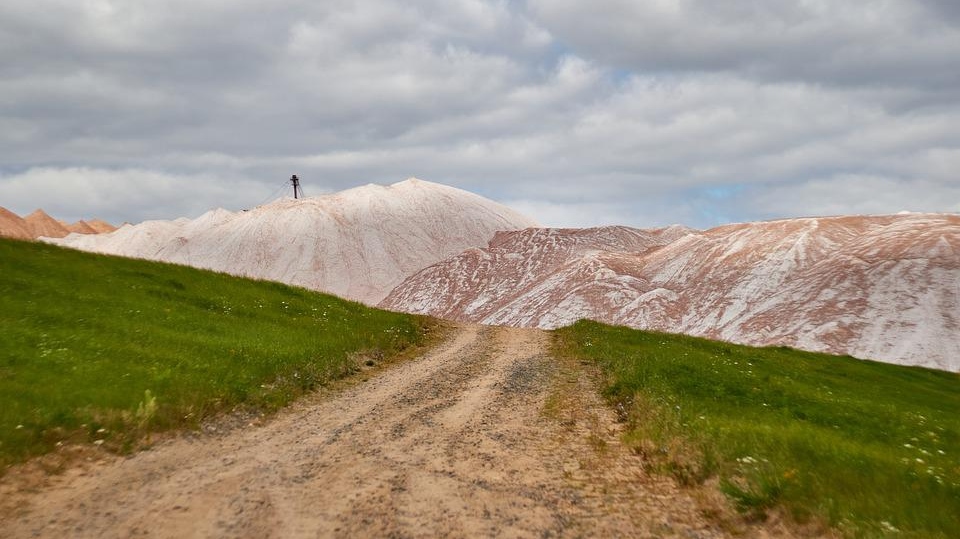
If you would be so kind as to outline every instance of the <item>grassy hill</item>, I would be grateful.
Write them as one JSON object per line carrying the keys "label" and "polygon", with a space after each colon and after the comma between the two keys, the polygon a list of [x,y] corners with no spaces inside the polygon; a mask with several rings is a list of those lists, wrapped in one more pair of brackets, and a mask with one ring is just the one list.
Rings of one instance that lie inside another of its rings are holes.
{"label": "grassy hill", "polygon": [[364,364],[386,359],[424,342],[430,324],[423,318],[380,311],[325,295],[270,282],[252,281],[185,267],[84,253],[43,244],[0,239],[0,468],[50,450],[62,442],[92,442],[123,450],[151,431],[197,425],[204,417],[240,406],[273,410],[314,387],[356,371]]}
{"label": "grassy hill", "polygon": [[752,348],[688,337],[611,327],[591,322],[581,322],[557,332],[557,352],[595,360],[606,377],[604,392],[628,426],[627,442],[651,464],[689,484],[719,477],[720,485],[742,511],[760,516],[772,508],[782,508],[798,521],[823,520],[851,537],[956,537],[960,526],[960,376],[951,373],[803,352],[785,348]]}

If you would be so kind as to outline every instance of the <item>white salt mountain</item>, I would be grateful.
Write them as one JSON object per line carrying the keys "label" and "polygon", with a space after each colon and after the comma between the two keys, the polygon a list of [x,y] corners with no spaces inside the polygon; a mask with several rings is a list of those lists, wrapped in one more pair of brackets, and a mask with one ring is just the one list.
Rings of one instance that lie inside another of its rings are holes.
{"label": "white salt mountain", "polygon": [[535,229],[499,234],[486,248],[470,250],[418,272],[400,285],[380,304],[386,308],[433,315],[462,321],[529,327],[555,328],[584,318],[628,326],[689,334],[753,345],[781,345],[960,372],[960,215],[912,214],[893,216],[816,218],[730,225],[702,232],[679,228],[646,231],[617,227],[581,230]]}
{"label": "white salt mountain", "polygon": [[334,194],[300,199],[285,198],[245,212],[211,211],[194,220],[150,221],[133,226],[127,225],[110,234],[93,236],[72,235],[52,243],[89,251],[178,263],[238,275],[279,281],[329,293],[375,305],[405,277],[426,266],[476,246],[485,245],[497,231],[523,229],[537,223],[500,204],[462,190],[412,178],[389,186],[367,185]]}

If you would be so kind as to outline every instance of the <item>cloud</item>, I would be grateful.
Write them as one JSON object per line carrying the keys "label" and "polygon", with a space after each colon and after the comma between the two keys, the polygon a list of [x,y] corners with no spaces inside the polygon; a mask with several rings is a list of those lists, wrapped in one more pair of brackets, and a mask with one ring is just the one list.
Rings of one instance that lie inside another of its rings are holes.
{"label": "cloud", "polygon": [[[960,35],[953,3],[856,0],[841,2],[774,0],[759,2],[748,0],[717,2],[710,0],[600,0],[589,4],[570,0],[531,0],[532,13],[556,38],[609,64],[642,72],[733,72],[763,80],[802,81],[844,86],[881,85],[922,89],[956,88],[960,82]],[[944,20],[944,12],[954,16]]]}
{"label": "cloud", "polygon": [[[83,219],[100,218],[117,224],[152,219],[167,219],[184,216],[195,217],[215,207],[237,210],[248,208],[264,201],[272,194],[264,184],[242,180],[231,181],[200,175],[174,175],[145,170],[130,169],[112,170],[89,168],[53,168],[30,168],[22,173],[0,176],[0,205],[23,216],[39,207],[58,218],[69,221]],[[218,201],[218,206],[211,206],[210,201]],[[176,213],[171,215],[171,208],[177,209]]]}
{"label": "cloud", "polygon": [[[194,215],[210,207],[242,208],[261,201],[296,172],[310,195],[372,182],[389,183],[413,176],[454,185],[502,201],[514,201],[544,223],[572,226],[608,222],[649,226],[680,222],[701,228],[728,221],[837,211],[898,211],[891,198],[877,193],[873,207],[861,200],[869,182],[901,194],[919,189],[913,210],[945,211],[955,207],[956,171],[960,162],[960,29],[955,3],[933,0],[910,2],[746,2],[600,0],[590,4],[567,1],[430,0],[414,4],[390,0],[311,2],[307,0],[164,0],[156,2],[9,0],[0,6],[0,204],[47,208],[52,191],[67,193],[57,205],[62,214],[132,219]],[[127,177],[151,195],[145,199],[125,185]],[[839,194],[836,205],[815,199]]]}
{"label": "cloud", "polygon": [[853,174],[846,174],[770,188],[759,185],[748,199],[763,209],[755,214],[760,218],[773,219],[792,212],[798,207],[803,208],[805,215],[818,216],[852,214],[892,214],[901,211],[932,212],[960,212],[960,182],[939,183],[927,180],[881,177]]}
{"label": "cloud", "polygon": [[586,202],[546,202],[542,200],[505,200],[507,205],[526,215],[535,216],[540,225],[548,227],[590,227],[616,225],[624,225],[642,228],[655,228],[673,224],[684,224],[688,226],[701,226],[706,221],[700,214],[694,200],[688,197],[674,198],[667,204],[663,197],[647,198],[641,193],[635,193],[632,197],[620,201]]}
{"label": "cloud", "polygon": [[[258,156],[308,152],[323,147],[355,148],[384,143],[436,118],[476,113],[489,107],[490,101],[534,76],[511,55],[533,54],[544,45],[530,23],[491,3],[465,0],[412,7],[399,2],[277,2],[268,10],[253,2],[48,2],[50,10],[15,0],[0,7],[0,34],[21,45],[0,52],[8,69],[0,83],[0,99],[17,105],[4,122],[32,128],[9,145],[9,159],[34,160],[37,145],[68,160],[82,162],[88,144],[101,140],[123,141],[134,165],[155,147],[183,152],[193,149]],[[508,48],[496,44],[521,42]]]}

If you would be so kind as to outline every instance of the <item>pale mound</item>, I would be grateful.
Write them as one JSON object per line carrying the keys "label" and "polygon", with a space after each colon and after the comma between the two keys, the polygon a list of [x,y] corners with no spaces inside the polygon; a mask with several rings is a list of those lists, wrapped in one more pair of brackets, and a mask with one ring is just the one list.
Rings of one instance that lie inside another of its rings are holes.
{"label": "pale mound", "polygon": [[51,242],[84,250],[172,262],[298,285],[373,304],[413,272],[472,247],[486,245],[496,232],[536,226],[533,221],[500,204],[465,191],[412,178],[389,186],[369,185],[329,195],[300,199],[282,199],[246,212],[214,210],[192,220],[152,221],[122,228],[109,235],[73,236]]}

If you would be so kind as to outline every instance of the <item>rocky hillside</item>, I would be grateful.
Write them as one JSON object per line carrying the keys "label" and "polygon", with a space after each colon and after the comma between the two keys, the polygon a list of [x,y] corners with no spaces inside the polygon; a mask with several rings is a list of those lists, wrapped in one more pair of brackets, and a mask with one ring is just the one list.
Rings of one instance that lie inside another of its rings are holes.
{"label": "rocky hillside", "polygon": [[471,248],[486,245],[497,231],[523,229],[537,224],[507,207],[465,191],[413,178],[388,186],[368,185],[333,194],[301,199],[286,198],[241,213],[217,209],[192,220],[150,221],[123,228],[111,234],[99,236],[71,236],[53,243],[84,250],[185,264],[239,275],[280,281],[330,293],[374,305],[407,276],[424,267]]}
{"label": "rocky hillside", "polygon": [[617,227],[582,230],[529,230],[499,234],[486,248],[470,250],[418,272],[402,283],[381,303],[382,307],[479,323],[554,328],[585,318],[616,324],[690,334],[754,345],[782,345],[960,372],[960,215],[910,214],[891,216],[815,218],[729,225],[701,232],[680,228],[646,231]]}

